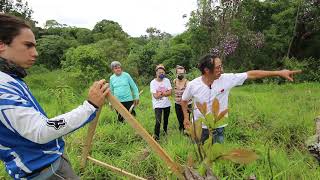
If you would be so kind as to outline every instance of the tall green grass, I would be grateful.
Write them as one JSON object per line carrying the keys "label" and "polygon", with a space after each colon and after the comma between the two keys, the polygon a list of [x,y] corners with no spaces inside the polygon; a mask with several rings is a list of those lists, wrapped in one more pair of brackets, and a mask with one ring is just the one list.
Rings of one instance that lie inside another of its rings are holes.
{"label": "tall green grass", "polygon": [[[248,165],[240,165],[223,161],[219,161],[213,164],[214,173],[223,179],[247,179],[250,175],[254,175],[259,179],[305,179],[320,179],[320,173],[317,162],[309,155],[304,143],[305,139],[314,134],[315,128],[313,119],[320,114],[320,85],[316,83],[310,83],[296,84],[288,83],[283,85],[268,84],[260,85],[253,84],[235,88],[231,91],[230,98],[228,125],[225,130],[225,143],[230,147],[242,147],[255,150],[260,157],[257,161]],[[92,157],[149,179],[174,179],[175,177],[165,164],[134,131],[127,123],[118,123],[116,114],[107,104],[102,111],[94,140],[92,151]],[[83,88],[72,75],[59,71],[29,76],[26,80],[34,94],[50,117],[66,112],[76,107],[86,98],[87,88]],[[81,150],[87,131],[87,126],[66,136],[66,151],[75,170],[84,179],[127,179],[108,170],[88,162],[86,169],[80,173]],[[161,145],[175,161],[185,165],[189,152],[193,153],[195,149],[193,144],[188,137],[181,135],[178,130],[178,123],[172,106],[169,121],[168,136],[162,135],[160,141]],[[153,133],[155,121],[148,84],[143,85],[144,92],[141,96],[141,103],[137,108],[137,119],[149,133]],[[0,168],[0,178],[8,179],[8,177],[1,163]],[[64,95],[60,95],[58,86],[69,86]],[[149,156],[142,156],[146,148],[151,152]],[[62,108],[60,101],[64,102]]]}

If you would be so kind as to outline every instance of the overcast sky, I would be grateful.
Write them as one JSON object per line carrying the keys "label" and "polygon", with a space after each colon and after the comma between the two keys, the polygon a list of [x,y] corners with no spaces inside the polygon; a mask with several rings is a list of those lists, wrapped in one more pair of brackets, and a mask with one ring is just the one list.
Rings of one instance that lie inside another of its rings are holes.
{"label": "overcast sky", "polygon": [[[38,26],[43,26],[46,20],[54,19],[55,20],[62,24],[66,24],[72,26],[83,27],[92,29],[97,22],[103,19],[112,20],[118,22],[122,27],[125,32],[132,36],[139,36],[147,33],[144,31],[149,27],[153,27],[174,35],[183,32],[191,11],[196,9],[197,5],[196,4],[197,0],[84,0],[28,0],[29,6],[34,10],[33,19],[39,22]],[[181,17],[185,14],[187,14],[187,18]]]}

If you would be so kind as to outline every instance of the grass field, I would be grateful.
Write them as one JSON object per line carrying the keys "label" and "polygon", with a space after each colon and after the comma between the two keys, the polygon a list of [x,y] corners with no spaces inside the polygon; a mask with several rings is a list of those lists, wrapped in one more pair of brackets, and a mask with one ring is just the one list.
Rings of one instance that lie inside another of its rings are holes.
{"label": "grass field", "polygon": [[[320,173],[317,162],[309,155],[304,143],[305,139],[315,133],[314,118],[320,114],[320,83],[304,83],[300,84],[288,83],[283,85],[269,84],[258,85],[253,84],[235,88],[231,91],[228,124],[225,130],[225,145],[232,147],[239,147],[252,149],[259,155],[259,159],[253,163],[245,166],[223,161],[217,161],[213,166],[213,171],[222,179],[246,179],[251,175],[255,175],[259,179],[308,179],[320,179]],[[174,175],[170,172],[162,160],[152,152],[149,156],[144,156],[144,150],[149,148],[145,142],[140,138],[128,124],[121,124],[117,122],[116,113],[108,106],[104,106],[95,136],[92,154],[93,157],[140,176],[150,179],[175,179]],[[82,90],[76,79],[66,75],[59,71],[49,73],[29,76],[26,80],[34,94],[47,113],[49,117],[71,110],[81,103],[86,98],[87,90]],[[80,172],[80,157],[87,127],[66,136],[66,151],[75,170],[84,179],[127,179],[89,162],[84,172]],[[178,130],[178,123],[172,106],[169,122],[168,136],[161,136],[160,144],[176,162],[185,164],[189,153],[195,150],[194,146],[188,137],[181,135]],[[136,110],[138,120],[148,132],[152,135],[155,122],[154,114],[152,107],[148,84],[144,84],[144,92],[141,96],[141,103]],[[9,179],[2,164],[0,164],[0,179]]]}

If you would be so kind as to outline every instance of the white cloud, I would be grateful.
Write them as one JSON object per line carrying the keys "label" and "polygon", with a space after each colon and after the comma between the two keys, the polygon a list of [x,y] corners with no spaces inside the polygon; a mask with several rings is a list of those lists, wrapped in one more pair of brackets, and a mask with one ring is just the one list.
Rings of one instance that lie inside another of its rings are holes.
{"label": "white cloud", "polygon": [[29,0],[29,5],[34,11],[33,18],[38,21],[40,26],[43,26],[46,20],[52,19],[56,20],[60,23],[80,27],[84,27],[92,29],[97,22],[106,19],[118,22],[127,33],[132,36],[138,36],[145,34],[145,30],[149,27],[155,27],[171,34],[176,34],[184,31],[187,18],[182,18],[183,14],[187,14],[189,16],[191,11],[196,9],[196,0],[92,0],[88,1],[78,0]]}

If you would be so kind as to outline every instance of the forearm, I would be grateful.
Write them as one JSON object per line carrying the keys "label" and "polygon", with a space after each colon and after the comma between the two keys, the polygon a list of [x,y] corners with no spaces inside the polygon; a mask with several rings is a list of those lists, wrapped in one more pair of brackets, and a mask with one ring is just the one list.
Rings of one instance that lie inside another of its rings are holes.
{"label": "forearm", "polygon": [[155,99],[157,99],[161,98],[161,94],[160,96],[158,93],[154,93],[152,94]]}
{"label": "forearm", "polygon": [[139,99],[139,90],[136,84],[132,81],[130,84],[132,92],[133,92],[134,99],[137,100]]}
{"label": "forearm", "polygon": [[32,107],[16,107],[16,108],[4,111],[4,114],[8,117],[13,128],[22,136],[29,140],[40,144],[44,144],[58,138],[71,132],[81,127],[85,124],[91,121],[95,116],[96,109],[91,105],[87,102],[85,102],[75,109],[69,112],[59,116],[49,119],[36,110]]}
{"label": "forearm", "polygon": [[280,71],[269,71],[257,70],[254,70],[246,72],[248,76],[248,79],[252,80],[256,79],[260,79],[264,78],[269,77],[279,76],[280,75]]}
{"label": "forearm", "polygon": [[167,96],[171,96],[172,92],[171,90],[168,90],[164,92],[163,95],[164,96],[169,97]]}
{"label": "forearm", "polygon": [[182,112],[183,110],[183,115],[185,120],[188,119],[189,119],[188,106],[188,101],[186,101],[182,100],[180,106],[181,104]]}

